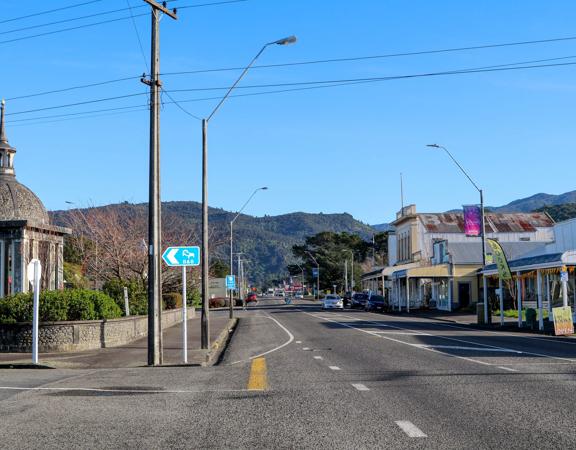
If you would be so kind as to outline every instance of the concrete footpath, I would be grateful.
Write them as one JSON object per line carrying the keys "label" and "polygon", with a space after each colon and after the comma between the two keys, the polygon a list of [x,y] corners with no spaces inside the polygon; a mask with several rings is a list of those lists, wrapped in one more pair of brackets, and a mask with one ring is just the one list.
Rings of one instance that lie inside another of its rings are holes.
{"label": "concrete footpath", "polygon": [[[51,368],[72,368],[85,369],[142,367],[147,365],[147,338],[143,338],[123,346],[71,353],[39,353],[39,365]],[[235,326],[236,319],[231,321],[228,317],[228,312],[215,312],[210,314],[210,336],[211,350],[200,350],[200,315],[198,311],[195,318],[188,320],[188,365],[210,365],[216,362],[228,338],[230,330]],[[183,341],[182,330],[182,323],[163,330],[163,365],[183,365],[182,345]],[[31,353],[0,353],[0,368],[6,368],[13,364],[21,367],[31,363]]]}

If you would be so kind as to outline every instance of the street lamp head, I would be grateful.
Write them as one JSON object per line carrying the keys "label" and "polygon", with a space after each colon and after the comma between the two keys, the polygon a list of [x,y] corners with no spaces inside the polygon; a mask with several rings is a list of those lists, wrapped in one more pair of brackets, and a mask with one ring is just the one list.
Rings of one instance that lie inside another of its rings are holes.
{"label": "street lamp head", "polygon": [[261,187],[260,190],[268,190],[268,187],[264,186],[266,187]]}
{"label": "street lamp head", "polygon": [[437,144],[428,144],[425,146],[435,148],[439,148],[441,147]]}
{"label": "street lamp head", "polygon": [[294,35],[287,37],[273,42],[270,44],[283,45],[289,45],[293,44],[297,42],[297,40],[296,36],[292,36]]}

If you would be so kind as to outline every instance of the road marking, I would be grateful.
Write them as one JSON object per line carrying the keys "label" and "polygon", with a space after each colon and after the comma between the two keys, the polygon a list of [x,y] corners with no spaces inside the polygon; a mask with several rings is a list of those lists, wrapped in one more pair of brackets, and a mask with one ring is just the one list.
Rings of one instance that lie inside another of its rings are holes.
{"label": "road marking", "polygon": [[252,391],[255,390],[259,391],[263,391],[268,389],[268,382],[267,375],[266,358],[260,357],[253,360],[252,362],[248,384],[248,390]]}
{"label": "road marking", "polygon": [[433,336],[430,334],[426,333],[412,332],[392,331],[373,331],[373,333],[378,334],[388,334],[399,335],[418,336]]}
{"label": "road marking", "polygon": [[395,421],[395,422],[409,437],[416,438],[424,438],[428,436],[424,433],[410,421]]}
{"label": "road marking", "polygon": [[260,317],[265,317],[275,322],[290,338],[284,343],[268,351],[249,357],[248,360],[242,360],[233,362],[228,365],[233,365],[241,363],[250,361],[277,351],[283,348],[289,344],[294,341],[294,337],[292,333],[276,319],[268,315],[264,315]]}
{"label": "road marking", "polygon": [[[514,351],[519,351],[514,349],[509,349],[502,347],[471,341],[433,334],[428,335],[440,339],[475,345],[490,348],[504,349]],[[570,362],[576,362],[576,360],[573,359],[555,356],[539,353],[523,351],[522,354],[535,356]],[[349,327],[376,336],[375,332],[360,329],[343,323],[338,324]],[[389,325],[390,327],[401,330],[411,331],[420,335],[426,335],[416,330],[412,330],[400,327]],[[418,344],[411,344],[398,340],[396,341],[408,345],[416,346]],[[434,351],[434,349],[430,349],[425,347],[420,347],[427,350]],[[391,338],[387,338],[383,336],[378,336],[386,339],[395,340]],[[481,364],[490,365],[494,365],[477,361]],[[436,324],[436,322],[429,321],[426,323]],[[356,318],[350,316],[346,316],[347,318],[356,319]],[[470,358],[459,357],[461,358],[471,360]],[[478,338],[482,338],[484,336],[479,335]],[[470,331],[472,328],[466,328]],[[460,357],[454,355],[449,356]],[[306,313],[313,316],[313,314]]]}
{"label": "road marking", "polygon": [[302,350],[304,351],[308,351],[311,349],[308,347],[303,347]]}
{"label": "road marking", "polygon": [[324,358],[321,356],[313,356],[314,359],[318,360],[322,360]]}
{"label": "road marking", "polygon": [[442,345],[435,345],[415,344],[415,346],[420,347],[439,349],[449,349],[474,351],[487,352],[498,352],[509,353],[522,354],[525,352],[520,351],[503,348],[495,348],[473,347],[456,346]]}
{"label": "road marking", "polygon": [[[27,391],[54,391],[59,392],[63,391],[86,392],[120,393],[124,393],[129,394],[133,393],[144,394],[190,394],[205,393],[209,392],[213,393],[242,392],[250,392],[250,389],[218,389],[196,390],[160,390],[126,389],[89,388],[79,387],[27,387],[1,386],[0,390]],[[61,381],[68,381],[66,380],[58,380]]]}
{"label": "road marking", "polygon": [[517,372],[517,370],[515,369],[510,368],[502,366],[496,366],[499,368],[504,370],[513,372]]}
{"label": "road marking", "polygon": [[367,388],[364,384],[354,384],[353,382],[352,386],[359,391],[368,391],[371,389]]}
{"label": "road marking", "polygon": [[300,344],[303,342],[301,341],[295,341],[296,344]]}
{"label": "road marking", "polygon": [[339,371],[341,370],[340,367],[336,366],[329,366],[330,369],[334,371]]}

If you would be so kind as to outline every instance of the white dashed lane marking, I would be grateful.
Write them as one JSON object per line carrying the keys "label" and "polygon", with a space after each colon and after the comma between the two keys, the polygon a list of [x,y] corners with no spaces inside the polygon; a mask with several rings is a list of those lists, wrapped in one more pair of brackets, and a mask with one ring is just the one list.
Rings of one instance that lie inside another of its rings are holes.
{"label": "white dashed lane marking", "polygon": [[412,438],[423,438],[428,436],[424,433],[410,421],[395,421],[395,422],[406,434],[407,435]]}
{"label": "white dashed lane marking", "polygon": [[340,367],[336,366],[329,366],[330,369],[334,371],[338,371],[341,370]]}
{"label": "white dashed lane marking", "polygon": [[360,384],[354,384],[353,382],[352,386],[359,391],[369,391],[370,389],[365,386],[366,385]]}
{"label": "white dashed lane marking", "polygon": [[304,351],[308,351],[311,349],[307,347],[303,347],[302,350]]}
{"label": "white dashed lane marking", "polygon": [[313,356],[314,359],[318,360],[322,360],[324,358],[321,356]]}
{"label": "white dashed lane marking", "polygon": [[296,344],[300,344],[303,342],[301,341],[295,341]]}
{"label": "white dashed lane marking", "polygon": [[510,368],[502,366],[496,366],[499,368],[504,370],[513,372],[517,372],[517,370],[515,369]]}

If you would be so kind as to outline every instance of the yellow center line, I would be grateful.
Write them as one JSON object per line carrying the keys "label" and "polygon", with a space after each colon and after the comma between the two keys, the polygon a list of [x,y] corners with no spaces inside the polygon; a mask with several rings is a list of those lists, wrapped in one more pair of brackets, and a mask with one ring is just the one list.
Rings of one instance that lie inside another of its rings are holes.
{"label": "yellow center line", "polygon": [[264,391],[268,389],[267,368],[266,364],[266,360],[264,357],[260,357],[253,360],[250,373],[247,390]]}

